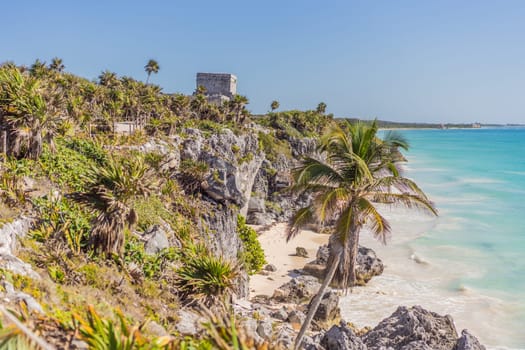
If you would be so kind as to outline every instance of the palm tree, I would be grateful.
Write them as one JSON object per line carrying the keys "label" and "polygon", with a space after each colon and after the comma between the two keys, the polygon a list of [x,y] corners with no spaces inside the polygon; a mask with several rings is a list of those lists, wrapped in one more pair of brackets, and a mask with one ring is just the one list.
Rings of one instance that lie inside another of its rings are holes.
{"label": "palm tree", "polygon": [[29,70],[31,75],[34,77],[40,78],[45,75],[47,69],[46,66],[45,62],[40,61],[40,59],[36,59],[34,63],[31,66]]}
{"label": "palm tree", "polygon": [[248,98],[245,96],[236,94],[233,97],[227,104],[231,115],[233,118],[233,122],[237,123],[241,123],[245,120],[247,116],[246,113],[243,113],[245,109],[245,104],[246,106],[249,102]]}
{"label": "palm tree", "polygon": [[360,231],[365,226],[369,227],[376,238],[385,243],[390,231],[389,222],[378,212],[377,203],[399,205],[411,208],[418,208],[436,215],[437,211],[419,187],[412,181],[399,175],[396,164],[403,159],[397,148],[408,149],[408,143],[397,133],[388,133],[382,141],[377,136],[377,121],[371,124],[347,124],[343,127],[334,124],[321,140],[319,150],[321,156],[305,158],[302,163],[294,172],[295,185],[291,188],[297,192],[310,192],[313,196],[311,204],[297,211],[288,229],[288,240],[295,236],[305,224],[317,221],[322,224],[329,223],[332,227],[333,232],[330,237],[331,251],[324,280],[309,309],[307,317],[296,339],[295,348],[299,348],[304,334],[316,312],[326,288],[336,276],[340,284],[345,289],[354,284],[356,260],[358,249]]}
{"label": "palm tree", "polygon": [[327,106],[326,103],[322,102],[320,102],[317,107],[316,110],[316,112],[320,114],[324,114],[326,111]]}
{"label": "palm tree", "polygon": [[157,74],[160,68],[160,67],[157,61],[152,59],[150,59],[146,65],[144,67],[147,74],[147,79],[146,84],[148,84],[151,73],[153,73]]}
{"label": "palm tree", "polygon": [[57,72],[61,72],[63,71],[65,67],[63,63],[63,60],[57,57],[54,57],[52,60],[51,64],[49,65],[49,69],[50,69]]}
{"label": "palm tree", "polygon": [[272,112],[277,109],[278,109],[280,105],[278,101],[276,100],[275,100],[271,102],[271,110]]}
{"label": "palm tree", "polygon": [[116,254],[121,256],[125,241],[124,228],[133,226],[138,220],[138,216],[133,207],[133,200],[139,197],[144,197],[149,195],[154,187],[153,173],[145,164],[142,158],[135,157],[121,160],[112,157],[102,166],[92,168],[87,178],[88,192],[74,193],[73,198],[83,204],[88,206],[98,214],[94,221],[90,236],[90,245],[96,253],[100,253],[108,255]]}
{"label": "palm tree", "polygon": [[114,87],[118,85],[119,84],[119,80],[116,74],[117,73],[112,72],[108,70],[104,70],[99,76],[99,84],[108,87]]}
{"label": "palm tree", "polygon": [[57,93],[50,86],[47,96],[40,86],[39,81],[31,76],[23,75],[18,68],[6,66],[0,69],[0,125],[7,135],[7,154],[14,157],[36,159],[42,154],[43,142],[49,142],[51,146],[59,124],[62,119],[60,105],[61,99],[57,97]]}

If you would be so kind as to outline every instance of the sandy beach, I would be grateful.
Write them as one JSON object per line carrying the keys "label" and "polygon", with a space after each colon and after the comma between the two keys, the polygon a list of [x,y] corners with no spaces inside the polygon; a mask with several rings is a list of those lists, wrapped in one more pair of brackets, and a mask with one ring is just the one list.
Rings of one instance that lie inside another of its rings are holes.
{"label": "sandy beach", "polygon": [[[268,264],[273,264],[278,269],[274,272],[270,272],[267,276],[257,274],[250,277],[250,297],[258,295],[272,295],[274,290],[297,275],[293,271],[296,269],[300,269],[308,262],[315,259],[316,253],[319,246],[328,242],[328,235],[322,234],[307,230],[302,230],[292,241],[286,242],[285,234],[286,224],[280,223],[260,233],[259,240],[265,253],[266,259]],[[307,250],[309,257],[305,258],[296,256],[296,247],[302,247]]]}

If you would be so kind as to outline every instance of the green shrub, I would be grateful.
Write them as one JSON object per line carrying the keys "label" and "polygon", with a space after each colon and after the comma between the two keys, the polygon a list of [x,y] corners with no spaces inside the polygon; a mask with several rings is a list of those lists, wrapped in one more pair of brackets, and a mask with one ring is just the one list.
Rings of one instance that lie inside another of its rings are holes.
{"label": "green shrub", "polygon": [[69,148],[100,164],[104,164],[107,160],[108,155],[101,144],[97,142],[90,139],[76,138],[72,138],[64,140],[64,144]]}
{"label": "green shrub", "polygon": [[259,132],[258,136],[259,142],[259,148],[266,154],[266,158],[271,161],[275,161],[280,153],[288,158],[291,158],[292,154],[290,144],[284,140],[277,139],[274,135],[273,132],[269,133]]}
{"label": "green shrub", "polygon": [[62,187],[68,187],[75,191],[81,191],[85,189],[86,180],[86,176],[93,165],[100,165],[104,156],[96,152],[96,146],[87,141],[56,139],[56,151],[53,152],[45,145],[40,161],[41,168],[48,177]]}
{"label": "green shrub", "polygon": [[24,159],[18,160],[14,158],[8,157],[3,164],[2,171],[0,174],[0,182],[1,196],[6,202],[8,204],[15,207],[26,202],[26,194],[23,188],[23,177],[30,175],[35,168],[35,162],[28,159]]}
{"label": "green shrub", "polygon": [[176,260],[179,259],[179,254],[176,248],[171,247],[163,250],[156,254],[146,254],[144,250],[144,244],[136,239],[132,238],[127,240],[125,245],[124,262],[132,262],[140,266],[146,278],[155,278],[159,276],[167,264]]}
{"label": "green shrub", "polygon": [[243,243],[244,248],[244,252],[242,256],[243,262],[244,260],[245,267],[249,274],[253,274],[259,272],[262,268],[266,262],[263,250],[257,237],[257,234],[255,230],[247,225],[244,217],[238,214],[237,225],[237,231]]}
{"label": "green shrub", "polygon": [[207,163],[201,161],[185,160],[180,163],[180,173],[177,178],[181,186],[186,192],[191,194],[195,194],[201,191],[201,187],[203,182],[206,178],[209,171],[209,167]]}
{"label": "green shrub", "polygon": [[91,227],[90,223],[92,216],[79,205],[64,198],[57,200],[51,200],[46,197],[41,197],[33,200],[35,211],[39,219],[35,227],[31,232],[31,237],[40,242],[44,242],[51,237],[61,239],[65,241],[72,252],[78,255],[87,244]]}

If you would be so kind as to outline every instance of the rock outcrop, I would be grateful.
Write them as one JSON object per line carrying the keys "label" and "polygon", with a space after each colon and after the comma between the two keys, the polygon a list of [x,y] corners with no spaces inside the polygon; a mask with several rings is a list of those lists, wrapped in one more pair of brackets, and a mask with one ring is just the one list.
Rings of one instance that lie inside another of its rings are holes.
{"label": "rock outcrop", "polygon": [[[364,285],[373,277],[382,274],[384,266],[381,260],[376,255],[372,249],[360,246],[358,251],[356,273],[357,280],[356,285]],[[330,252],[330,249],[328,245],[324,245],[318,248],[315,260],[307,264],[303,268],[303,272],[321,279],[324,278],[326,266]],[[337,287],[337,283],[332,283],[332,286]]]}
{"label": "rock outcrop", "polygon": [[0,268],[11,271],[14,273],[21,275],[28,276],[34,279],[39,279],[40,277],[32,268],[30,264],[24,262],[17,257],[15,253],[18,247],[18,239],[22,238],[28,233],[32,220],[26,217],[21,217],[11,222],[4,224],[0,229]]}
{"label": "rock outcrop", "polygon": [[455,348],[458,337],[452,318],[448,315],[442,316],[426,310],[419,306],[407,307],[401,306],[391,316],[385,319],[363,337],[364,342],[370,350],[379,350],[387,348],[400,349],[418,349],[451,350]]}
{"label": "rock outcrop", "polygon": [[299,304],[305,302],[309,302],[312,297],[318,292],[320,285],[316,277],[310,276],[306,276],[302,275],[292,279],[292,280],[284,284],[274,291],[273,299],[279,302],[292,303]]}
{"label": "rock outcrop", "polygon": [[321,325],[324,326],[340,322],[341,316],[341,311],[339,307],[339,302],[340,298],[337,292],[332,290],[330,290],[324,294],[320,304],[314,316],[314,320]]}
{"label": "rock outcrop", "polygon": [[338,326],[335,325],[326,332],[320,342],[320,345],[326,350],[367,350],[367,347],[363,343],[361,339],[343,322]]}
{"label": "rock outcrop", "polygon": [[[220,207],[213,204],[209,204],[205,212],[202,214],[200,231],[210,251],[217,255],[233,262],[237,261],[238,257],[244,249],[243,244],[237,231],[237,217],[238,211],[234,208],[223,206]],[[237,288],[236,293],[238,298],[246,298],[249,294],[249,290],[248,275],[246,271],[242,270],[235,284]]]}
{"label": "rock outcrop", "polygon": [[248,212],[249,204],[256,176],[264,159],[264,155],[259,148],[257,135],[252,133],[236,135],[229,129],[225,129],[206,138],[200,130],[187,128],[186,133],[190,136],[181,142],[180,161],[188,160],[204,162],[209,166],[209,172],[206,178],[207,185],[204,190],[205,195],[219,203],[228,204],[234,204],[240,207],[240,212],[244,217]]}
{"label": "rock outcrop", "polygon": [[485,346],[481,345],[478,339],[468,332],[468,330],[463,330],[461,336],[457,341],[456,345],[453,350],[486,350]]}

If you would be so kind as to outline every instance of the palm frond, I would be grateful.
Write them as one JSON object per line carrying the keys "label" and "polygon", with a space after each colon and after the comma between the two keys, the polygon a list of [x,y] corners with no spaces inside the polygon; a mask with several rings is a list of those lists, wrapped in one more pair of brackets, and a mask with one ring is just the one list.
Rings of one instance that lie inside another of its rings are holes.
{"label": "palm frond", "polygon": [[366,199],[367,198],[362,197],[359,201],[359,208],[362,212],[364,218],[371,229],[374,237],[379,240],[384,244],[386,244],[389,235],[391,231],[390,223],[382,216],[371,202]]}
{"label": "palm frond", "polygon": [[422,197],[418,195],[406,193],[386,193],[382,192],[374,193],[372,192],[369,194],[372,201],[382,203],[387,203],[391,205],[397,205],[405,207],[411,209],[419,209],[430,213],[434,215],[438,215],[438,212],[433,203],[427,199]]}
{"label": "palm frond", "polygon": [[345,187],[339,187],[319,193],[314,199],[314,203],[313,204],[316,209],[317,216],[322,223],[328,218],[334,215],[340,208],[342,203],[346,203],[351,195]]}
{"label": "palm frond", "polygon": [[313,222],[315,218],[314,208],[311,206],[307,206],[309,207],[304,207],[300,209],[295,213],[291,219],[289,224],[286,230],[286,238],[287,242],[289,241],[298,234],[300,229],[306,225]]}
{"label": "palm frond", "polygon": [[399,132],[397,131],[391,130],[386,132],[382,139],[383,143],[388,146],[391,147],[401,148],[405,150],[408,150],[410,145],[406,137]]}
{"label": "palm frond", "polygon": [[293,170],[295,185],[291,188],[296,191],[315,184],[326,185],[337,184],[345,180],[344,178],[330,165],[312,157],[307,157],[302,161],[302,165]]}

